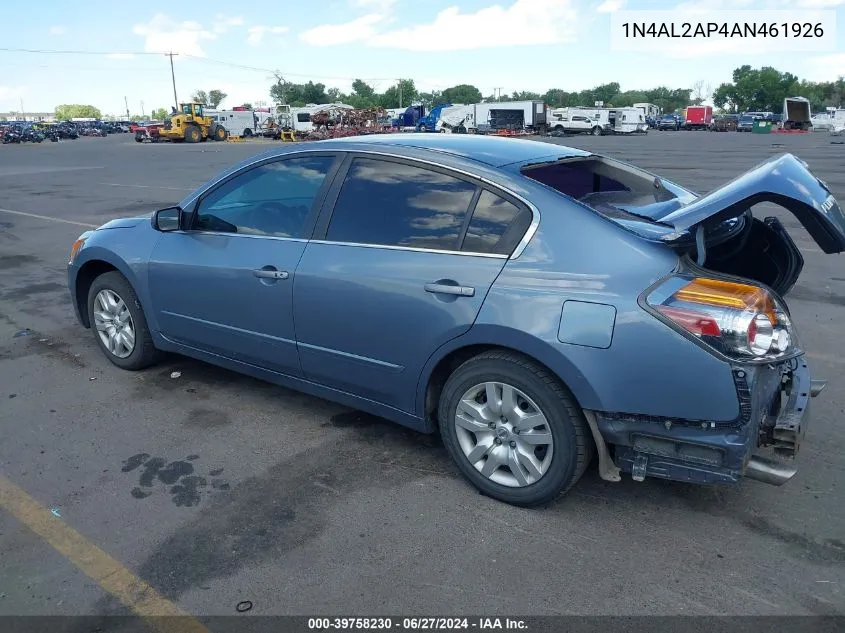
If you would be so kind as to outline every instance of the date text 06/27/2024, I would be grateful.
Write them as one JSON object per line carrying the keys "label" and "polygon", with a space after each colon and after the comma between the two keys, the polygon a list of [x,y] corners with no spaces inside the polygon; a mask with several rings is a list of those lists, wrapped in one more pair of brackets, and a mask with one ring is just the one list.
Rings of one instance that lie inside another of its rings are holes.
{"label": "date text 06/27/2024", "polygon": [[690,58],[708,52],[728,53],[753,48],[755,52],[823,52],[836,50],[836,11],[826,10],[803,11],[799,17],[790,11],[741,10],[700,12],[690,11],[621,10],[611,14],[611,49],[615,51],[667,52]]}

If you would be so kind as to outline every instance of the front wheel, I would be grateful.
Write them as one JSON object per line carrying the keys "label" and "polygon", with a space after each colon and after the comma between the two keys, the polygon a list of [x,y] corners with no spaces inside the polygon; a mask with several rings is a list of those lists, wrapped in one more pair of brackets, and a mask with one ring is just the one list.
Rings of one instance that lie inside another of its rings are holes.
{"label": "front wheel", "polygon": [[108,359],[118,367],[128,370],[140,370],[152,365],[157,359],[159,354],[154,345],[141,304],[134,290],[126,278],[119,272],[111,271],[96,278],[89,289],[87,306],[90,325],[99,346]]}
{"label": "front wheel", "polygon": [[224,141],[228,138],[228,134],[227,129],[222,126],[218,125],[213,131],[213,137],[215,141]]}
{"label": "front wheel", "polygon": [[438,412],[440,430],[445,447],[465,477],[484,494],[507,503],[523,506],[532,506],[547,503],[572,487],[583,474],[594,449],[584,417],[569,393],[554,375],[516,352],[485,352],[464,363],[449,377],[441,395]]}
{"label": "front wheel", "polygon": [[591,132],[593,136],[598,136],[602,135],[602,131],[600,127],[596,126],[592,128]]}
{"label": "front wheel", "polygon": [[196,143],[202,141],[202,135],[200,129],[195,125],[190,125],[185,128],[184,133],[184,140],[189,143]]}

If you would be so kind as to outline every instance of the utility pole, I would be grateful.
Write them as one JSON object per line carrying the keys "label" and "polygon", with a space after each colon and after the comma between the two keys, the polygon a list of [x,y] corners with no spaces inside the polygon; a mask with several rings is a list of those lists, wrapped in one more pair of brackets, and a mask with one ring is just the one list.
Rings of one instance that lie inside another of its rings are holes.
{"label": "utility pole", "polygon": [[128,106],[128,100],[126,96],[124,97],[125,101],[126,113],[127,120],[131,119],[130,118],[130,114]]}
{"label": "utility pole", "polygon": [[20,99],[21,119],[24,121],[26,121],[23,104],[22,97]]}
{"label": "utility pole", "polygon": [[401,77],[398,81],[399,95],[399,106],[401,109],[403,105],[402,100],[403,102],[402,95],[402,81]]}
{"label": "utility pole", "polygon": [[178,112],[179,106],[176,89],[175,78],[175,73],[173,63],[173,57],[179,54],[171,52],[166,54],[164,54],[170,58],[171,73],[173,89],[174,103],[175,107]]}
{"label": "utility pole", "polygon": [[498,102],[499,98],[500,100],[502,87],[498,87],[494,88],[494,97]]}
{"label": "utility pole", "polygon": [[140,106],[141,110],[142,118],[145,118],[144,102],[142,99],[140,102]]}

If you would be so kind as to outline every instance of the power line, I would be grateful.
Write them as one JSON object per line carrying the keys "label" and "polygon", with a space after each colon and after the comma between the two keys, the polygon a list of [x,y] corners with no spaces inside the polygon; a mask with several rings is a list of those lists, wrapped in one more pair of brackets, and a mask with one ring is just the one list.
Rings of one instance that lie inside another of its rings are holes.
{"label": "power line", "polygon": [[17,52],[43,54],[63,54],[86,55],[160,55],[165,53],[160,52],[138,51],[105,51],[101,52],[93,51],[71,50],[47,49],[5,48],[7,47],[0,47],[0,51],[7,52]]}
{"label": "power line", "polygon": [[[112,55],[143,55],[152,56],[161,55],[170,56],[170,51],[153,52],[149,51],[93,51],[58,49],[33,49],[0,47],[0,52],[14,52],[39,54],[107,56]],[[267,68],[241,64],[205,57],[182,53],[182,57],[196,61],[207,63],[216,64],[238,69],[273,74],[277,70]],[[395,79],[387,77],[329,76],[285,72],[285,76],[297,77],[309,79],[320,79],[348,81],[358,79],[369,81],[392,81]]]}

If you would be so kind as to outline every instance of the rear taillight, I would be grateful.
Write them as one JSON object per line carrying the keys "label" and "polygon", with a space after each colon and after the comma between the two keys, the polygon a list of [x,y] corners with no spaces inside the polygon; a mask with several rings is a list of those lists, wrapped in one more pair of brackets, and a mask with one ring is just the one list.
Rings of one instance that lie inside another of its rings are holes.
{"label": "rear taillight", "polygon": [[649,295],[646,301],[658,317],[708,345],[728,357],[739,360],[775,360],[795,351],[794,333],[788,314],[777,298],[763,288],[743,283],[708,278],[677,276],[667,280]]}

